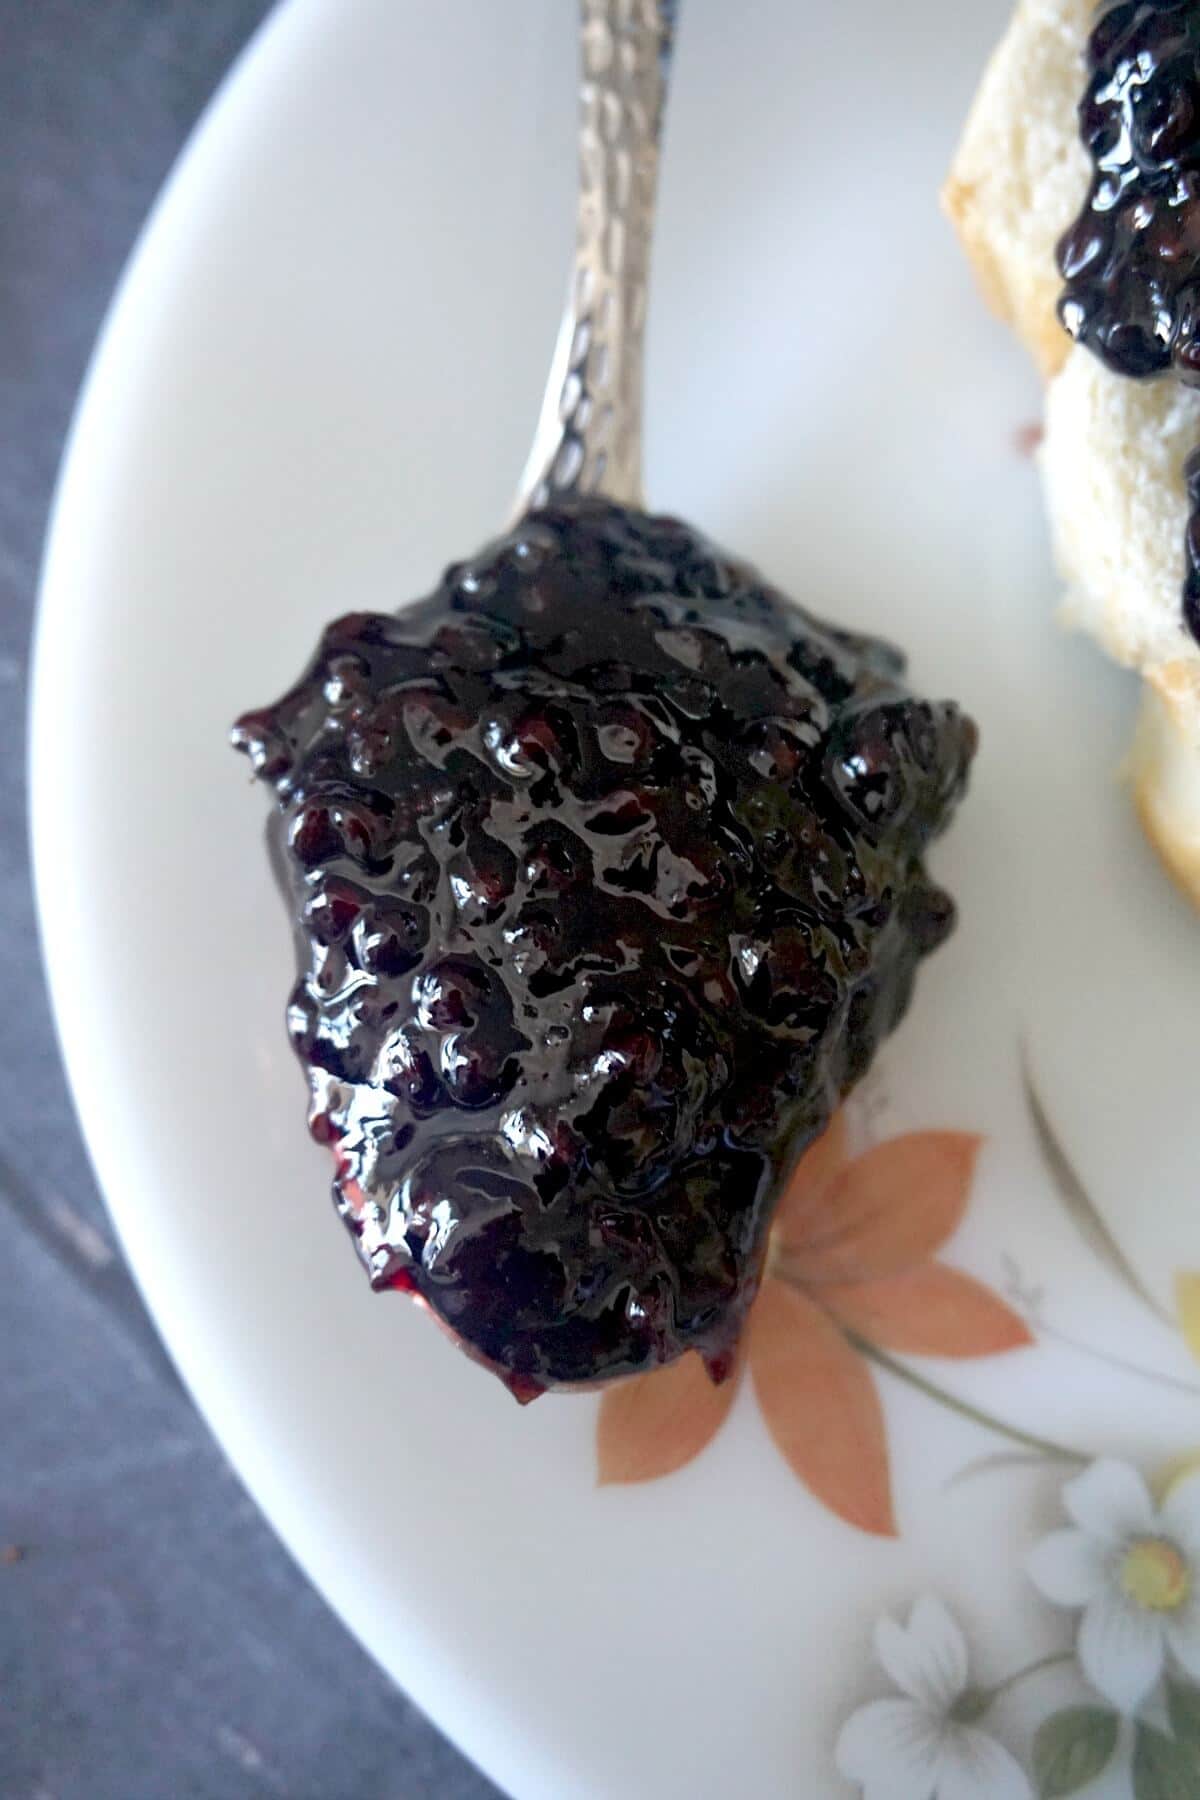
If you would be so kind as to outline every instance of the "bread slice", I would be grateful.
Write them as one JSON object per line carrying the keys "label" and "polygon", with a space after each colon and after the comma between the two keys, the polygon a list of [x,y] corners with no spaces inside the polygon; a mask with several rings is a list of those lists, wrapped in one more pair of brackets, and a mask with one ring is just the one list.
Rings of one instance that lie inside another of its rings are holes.
{"label": "bread slice", "polygon": [[1075,216],[1087,192],[1090,170],[1075,125],[1083,56],[1094,0],[1021,0],[1008,29],[988,63],[941,196],[991,305],[1018,332],[1048,380],[1062,366],[1070,343],[1055,314],[1061,283],[1054,260],[1058,238]]}
{"label": "bread slice", "polygon": [[[1082,346],[1073,346],[1061,372],[1048,387],[1040,464],[1058,565],[1068,585],[1067,622],[1091,632],[1117,661],[1139,670],[1166,693],[1174,693],[1190,673],[1200,679],[1200,648],[1183,626],[1181,598],[1185,567],[1184,542],[1188,509],[1182,466],[1200,440],[1200,392],[1171,379],[1140,383],[1112,373]],[[1196,716],[1196,741],[1200,746],[1200,715]]]}
{"label": "bread slice", "polygon": [[983,76],[944,190],[943,201],[994,307],[1014,326],[1048,380],[1045,437],[1039,460],[1057,560],[1068,587],[1065,618],[1095,636],[1116,660],[1141,672],[1147,688],[1131,764],[1138,814],[1173,875],[1200,906],[1200,648],[1183,626],[1181,604],[1187,507],[1182,465],[1200,441],[1200,393],[1169,379],[1143,384],[1113,375],[1086,350],[1073,346],[1055,316],[1060,285],[1054,247],[1087,195],[1088,163],[1075,128],[1086,40],[1094,15],[1092,0],[1022,0]]}

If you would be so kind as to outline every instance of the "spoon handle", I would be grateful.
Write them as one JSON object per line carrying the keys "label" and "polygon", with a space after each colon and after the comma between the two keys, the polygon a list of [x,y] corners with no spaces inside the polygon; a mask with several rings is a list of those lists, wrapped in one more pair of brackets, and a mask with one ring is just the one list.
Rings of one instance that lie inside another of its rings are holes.
{"label": "spoon handle", "polygon": [[581,0],[581,93],[577,246],[570,291],[537,430],[519,492],[517,515],[560,494],[601,494],[625,505],[642,506],[642,369],[649,265],[656,199],[660,141],[677,0]]}

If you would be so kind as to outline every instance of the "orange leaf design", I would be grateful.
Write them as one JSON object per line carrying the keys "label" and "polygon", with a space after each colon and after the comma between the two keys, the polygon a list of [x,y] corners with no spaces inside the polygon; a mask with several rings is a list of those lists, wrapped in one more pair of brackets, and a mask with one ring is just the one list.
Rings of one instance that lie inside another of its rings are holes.
{"label": "orange leaf design", "polygon": [[640,1482],[665,1476],[689,1463],[710,1443],[729,1413],[739,1385],[740,1366],[718,1387],[712,1383],[699,1356],[690,1352],[667,1367],[622,1380],[603,1393],[597,1428],[597,1476],[599,1484]]}
{"label": "orange leaf design", "polygon": [[843,1111],[839,1110],[832,1118],[822,1134],[811,1143],[802,1154],[777,1209],[774,1230],[778,1241],[784,1245],[804,1238],[814,1209],[824,1198],[838,1172],[847,1160],[847,1130]]}
{"label": "orange leaf design", "polygon": [[774,1442],[799,1478],[824,1505],[860,1530],[883,1536],[896,1536],[883,1414],[877,1392],[864,1362],[852,1351],[834,1321],[800,1293],[773,1279],[765,1283],[751,1315],[749,1360],[761,1410]]}
{"label": "orange leaf design", "polygon": [[1000,1353],[1029,1345],[1033,1340],[1023,1320],[989,1288],[961,1272],[936,1262],[897,1275],[858,1284],[823,1286],[819,1299],[845,1326],[879,1347],[906,1354],[966,1358]]}
{"label": "orange leaf design", "polygon": [[802,1283],[846,1283],[868,1281],[899,1273],[925,1260],[950,1237],[962,1218],[982,1138],[975,1134],[944,1131],[907,1134],[881,1143],[845,1167],[836,1178],[822,1211],[802,1240],[786,1245],[789,1277]]}

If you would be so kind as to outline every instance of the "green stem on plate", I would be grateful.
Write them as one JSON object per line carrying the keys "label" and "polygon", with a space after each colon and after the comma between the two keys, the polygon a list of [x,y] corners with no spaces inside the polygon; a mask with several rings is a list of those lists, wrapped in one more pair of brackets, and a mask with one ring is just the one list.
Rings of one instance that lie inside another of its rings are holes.
{"label": "green stem on plate", "polygon": [[1077,1657],[1072,1649],[1048,1654],[1015,1671],[998,1683],[987,1690],[989,1706],[1025,1679],[1049,1668],[1075,1662]]}
{"label": "green stem on plate", "polygon": [[1094,1255],[1171,1331],[1178,1332],[1178,1322],[1150,1291],[1123,1250],[1091,1198],[1056,1133],[1033,1077],[1027,1040],[1020,1047],[1022,1081],[1027,1107],[1043,1159],[1068,1216]]}
{"label": "green stem on plate", "polygon": [[968,1687],[960,1695],[950,1710],[949,1718],[959,1725],[974,1725],[989,1712],[996,1701],[1018,1683],[1050,1667],[1075,1661],[1074,1652],[1067,1651],[1049,1654],[1026,1666],[1017,1670],[1001,1682],[991,1687]]}
{"label": "green stem on plate", "polygon": [[857,1352],[936,1402],[964,1418],[1025,1448],[1057,1461],[1085,1464],[1089,1459],[1084,1454],[1032,1433],[1026,1432],[951,1394],[854,1331],[843,1328],[847,1340]]}
{"label": "green stem on plate", "polygon": [[1096,1361],[1121,1373],[1141,1380],[1195,1397],[1200,1397],[1200,1383],[1149,1368],[1077,1339],[1040,1319],[1030,1320],[1040,1338],[1052,1339],[1080,1356]]}

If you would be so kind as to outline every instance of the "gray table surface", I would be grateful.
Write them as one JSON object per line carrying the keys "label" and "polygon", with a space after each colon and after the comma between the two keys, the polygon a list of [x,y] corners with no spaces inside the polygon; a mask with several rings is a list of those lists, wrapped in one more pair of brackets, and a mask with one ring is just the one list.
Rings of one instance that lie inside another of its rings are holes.
{"label": "gray table surface", "polygon": [[26,852],[24,732],[29,634],[48,502],[69,414],[103,310],[142,218],[196,116],[238,49],[269,9],[268,0],[0,0],[0,918],[0,1069],[0,1778],[0,1800],[229,1800],[282,1794],[304,1800],[483,1800],[497,1791],[460,1758],[352,1642],[267,1530],[178,1383],[115,1248],[65,1091],[44,994]]}

